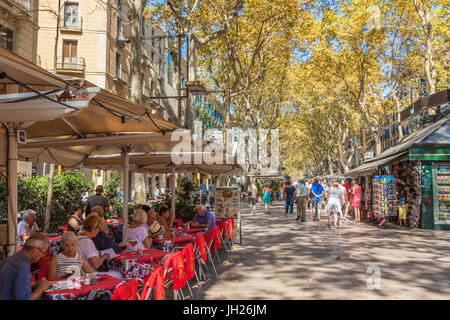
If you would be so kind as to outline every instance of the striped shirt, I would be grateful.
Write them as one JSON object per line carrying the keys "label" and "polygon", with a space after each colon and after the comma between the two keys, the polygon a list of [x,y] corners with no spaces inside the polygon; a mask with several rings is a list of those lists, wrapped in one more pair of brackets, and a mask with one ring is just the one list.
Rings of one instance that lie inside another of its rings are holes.
{"label": "striped shirt", "polygon": [[77,253],[76,253],[74,258],[67,257],[67,256],[62,253],[61,253],[56,256],[57,260],[56,267],[57,265],[56,276],[60,276],[65,274],[66,273],[71,273],[75,268],[79,268],[81,271],[83,267],[83,261],[81,256]]}

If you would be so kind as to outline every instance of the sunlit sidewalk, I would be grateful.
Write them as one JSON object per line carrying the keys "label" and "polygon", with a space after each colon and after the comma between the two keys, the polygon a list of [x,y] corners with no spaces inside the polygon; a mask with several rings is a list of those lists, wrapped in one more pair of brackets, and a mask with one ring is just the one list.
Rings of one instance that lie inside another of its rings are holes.
{"label": "sunlit sidewalk", "polygon": [[231,258],[218,268],[219,276],[208,281],[195,296],[196,299],[441,299],[450,299],[450,290],[448,286],[450,279],[450,232],[426,230],[392,229],[380,229],[370,225],[348,221],[342,226],[336,228],[327,226],[326,215],[322,217],[320,222],[312,222],[309,210],[306,222],[295,221],[296,213],[292,216],[285,216],[282,202],[275,202],[271,215],[265,215],[263,204],[258,204],[256,215],[251,215],[246,204],[242,204],[242,232],[243,246],[235,245]]}

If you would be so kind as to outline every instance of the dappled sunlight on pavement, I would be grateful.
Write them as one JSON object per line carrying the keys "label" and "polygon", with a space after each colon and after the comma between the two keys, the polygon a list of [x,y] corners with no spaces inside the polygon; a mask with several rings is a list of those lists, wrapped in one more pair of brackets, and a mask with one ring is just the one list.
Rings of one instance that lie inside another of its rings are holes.
{"label": "dappled sunlight on pavement", "polygon": [[[306,222],[295,221],[296,213],[291,216],[285,215],[282,202],[275,202],[270,215],[265,215],[263,205],[258,204],[256,214],[252,216],[246,204],[242,204],[242,236],[243,246],[235,245],[229,260],[218,268],[219,276],[210,280],[194,293],[196,299],[401,299],[449,299],[450,258],[448,254],[450,247],[450,233],[445,231],[397,229],[380,229],[375,226],[347,221],[341,227],[328,227],[326,216],[322,217],[320,222],[311,222],[311,212],[308,211]],[[366,281],[374,272],[368,272],[369,267],[379,269],[381,278],[379,289],[369,289]]]}

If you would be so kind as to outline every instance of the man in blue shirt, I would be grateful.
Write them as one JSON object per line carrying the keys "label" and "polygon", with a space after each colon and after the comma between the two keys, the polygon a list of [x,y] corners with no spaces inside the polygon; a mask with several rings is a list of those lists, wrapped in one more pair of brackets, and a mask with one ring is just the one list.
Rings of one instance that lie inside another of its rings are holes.
{"label": "man in blue shirt", "polygon": [[293,215],[294,197],[295,192],[295,188],[292,186],[290,181],[289,180],[286,184],[284,191],[285,196],[286,208],[286,214],[288,214],[288,209],[290,215]]}
{"label": "man in blue shirt", "polygon": [[44,291],[49,288],[51,284],[47,279],[43,278],[39,281],[37,288],[32,293],[31,286],[31,273],[30,268],[31,264],[38,262],[41,258],[45,256],[49,246],[49,241],[46,234],[39,233],[35,233],[26,240],[22,250],[0,263],[0,300],[36,300],[40,298]]}
{"label": "man in blue shirt", "polygon": [[214,215],[210,212],[206,210],[205,206],[201,204],[197,204],[199,205],[196,205],[196,211],[197,213],[194,218],[194,222],[191,223],[191,227],[196,228],[201,227],[199,228],[206,227],[208,228],[205,230],[211,230],[216,224]]}
{"label": "man in blue shirt", "polygon": [[311,186],[311,191],[313,203],[314,211],[313,221],[320,221],[320,211],[323,204],[323,198],[325,190],[323,186],[321,185],[319,180],[315,179],[312,188]]}

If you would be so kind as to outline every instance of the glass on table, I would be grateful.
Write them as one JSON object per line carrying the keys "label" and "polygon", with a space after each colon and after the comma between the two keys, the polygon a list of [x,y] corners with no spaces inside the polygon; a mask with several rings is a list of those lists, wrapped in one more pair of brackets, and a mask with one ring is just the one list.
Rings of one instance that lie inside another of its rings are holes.
{"label": "glass on table", "polygon": [[131,239],[133,240],[129,240],[128,242],[133,249],[134,249],[134,248],[137,244],[137,240],[135,239]]}
{"label": "glass on table", "polygon": [[119,247],[122,251],[126,250],[126,249],[128,246],[126,242],[121,242],[119,243]]}

